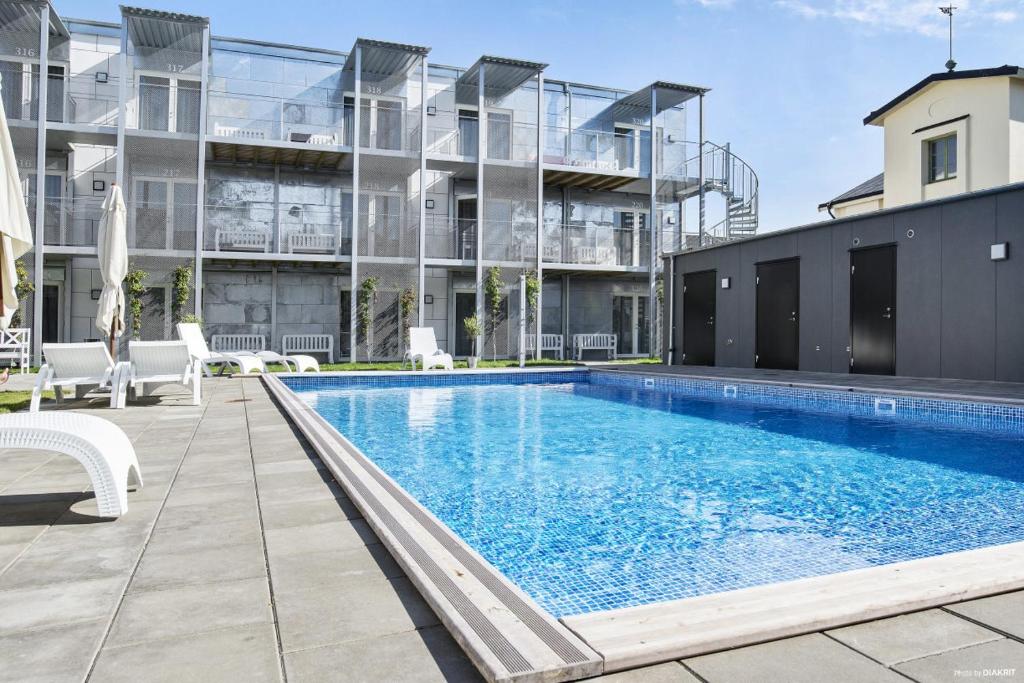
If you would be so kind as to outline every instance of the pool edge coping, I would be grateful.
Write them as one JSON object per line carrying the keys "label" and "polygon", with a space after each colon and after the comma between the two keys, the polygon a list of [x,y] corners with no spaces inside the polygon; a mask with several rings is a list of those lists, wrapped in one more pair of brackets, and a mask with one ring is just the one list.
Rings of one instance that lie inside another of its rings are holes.
{"label": "pool edge coping", "polygon": [[[299,429],[399,565],[486,680],[534,683],[576,680],[600,675],[605,667],[601,656],[463,541],[301,399],[277,375],[263,375],[263,385],[292,423]],[[512,671],[502,657],[513,658],[518,654],[533,667],[528,670]]]}

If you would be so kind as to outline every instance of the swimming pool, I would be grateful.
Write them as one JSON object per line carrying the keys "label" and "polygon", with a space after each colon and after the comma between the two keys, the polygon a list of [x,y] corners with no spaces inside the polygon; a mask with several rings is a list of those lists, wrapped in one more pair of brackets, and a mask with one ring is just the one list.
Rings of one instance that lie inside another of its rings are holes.
{"label": "swimming pool", "polygon": [[[682,390],[603,378],[600,373],[564,372],[488,375],[285,379],[292,389],[387,474],[500,571],[556,617],[661,602],[1024,540],[1024,437],[1015,410],[990,407],[988,412],[959,404],[932,406],[910,398],[880,405],[871,397],[792,395],[787,401],[766,395],[743,401],[748,385],[725,391],[713,383],[688,385]],[[890,407],[904,419],[893,420]]]}

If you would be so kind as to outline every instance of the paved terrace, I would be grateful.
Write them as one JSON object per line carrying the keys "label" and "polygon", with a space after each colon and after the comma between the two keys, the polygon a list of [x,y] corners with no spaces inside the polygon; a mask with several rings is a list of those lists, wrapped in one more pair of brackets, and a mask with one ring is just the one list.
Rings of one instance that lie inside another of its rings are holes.
{"label": "paved terrace", "polygon": [[[129,513],[116,521],[98,520],[85,473],[72,458],[27,451],[0,452],[0,681],[475,681],[477,673],[345,496],[255,379],[205,379],[203,406],[191,407],[171,396],[120,411],[108,410],[101,401],[70,403],[66,406],[118,422],[135,442],[146,487],[130,494]],[[782,640],[606,677],[607,681],[944,681],[986,677],[991,680],[1024,680],[1024,595],[1021,591],[855,626]]]}

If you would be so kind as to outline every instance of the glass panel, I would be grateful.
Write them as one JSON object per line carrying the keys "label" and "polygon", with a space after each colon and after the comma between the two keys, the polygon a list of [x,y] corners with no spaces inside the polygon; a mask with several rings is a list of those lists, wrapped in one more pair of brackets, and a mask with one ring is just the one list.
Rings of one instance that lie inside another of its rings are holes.
{"label": "glass panel", "polygon": [[194,247],[194,238],[196,231],[197,193],[197,184],[177,182],[173,186],[174,201],[173,222],[174,240],[172,246],[177,249]]}
{"label": "glass panel", "polygon": [[350,332],[351,316],[351,290],[341,290],[340,295],[340,308],[339,312],[340,322],[340,328],[339,332],[340,342],[340,352],[343,358],[351,354],[351,336]]}
{"label": "glass panel", "polygon": [[134,246],[138,248],[165,248],[168,218],[167,201],[167,184],[162,181],[141,180],[137,182],[134,203],[135,210],[134,215]]}
{"label": "glass panel", "polygon": [[957,172],[957,136],[955,135],[946,138],[946,173],[947,177],[955,177]]}
{"label": "glass panel", "polygon": [[140,76],[139,87],[139,128],[145,130],[169,131],[169,94],[170,80],[166,78],[147,76]]}
{"label": "glass panel", "polygon": [[64,122],[64,104],[65,98],[64,91],[65,87],[64,70],[64,66],[48,66],[48,72],[47,95],[47,121],[58,122]]}
{"label": "glass panel", "polygon": [[615,246],[617,255],[616,265],[634,265],[633,257],[633,253],[635,221],[636,214],[632,212],[616,212]]}
{"label": "glass panel", "polygon": [[617,335],[617,353],[621,355],[632,354],[633,328],[633,296],[613,296],[612,329],[613,333]]}
{"label": "glass panel", "polygon": [[60,175],[47,174],[45,178],[44,207],[44,243],[49,244],[64,244],[61,228],[62,212],[62,198],[64,181]]}
{"label": "glass panel", "polygon": [[343,108],[343,127],[344,145],[349,146],[353,146],[354,112],[354,98],[349,97],[345,97]]}
{"label": "glass panel", "polygon": [[615,128],[615,156],[617,167],[619,170],[634,168],[634,155],[635,151],[633,130],[624,128]]}
{"label": "glass panel", "polygon": [[455,356],[468,356],[473,354],[473,340],[466,332],[462,321],[475,314],[475,293],[455,292]]}
{"label": "glass panel", "polygon": [[464,110],[460,110],[458,122],[459,130],[459,143],[458,154],[464,156],[476,156],[478,152],[478,141],[479,123],[476,111]]}
{"label": "glass panel", "polygon": [[59,322],[61,318],[60,305],[60,287],[57,285],[43,285],[43,292],[42,342],[47,343],[60,342],[59,335]]}
{"label": "glass panel", "polygon": [[6,115],[8,119],[21,119],[23,115],[23,78],[22,65],[16,62],[0,61],[0,78],[2,78],[2,87],[0,87],[0,95]]}
{"label": "glass panel", "polygon": [[142,306],[142,317],[140,335],[142,341],[160,341],[167,338],[167,322],[166,318],[167,290],[163,287],[147,287],[141,296]]}
{"label": "glass panel", "polygon": [[176,114],[176,131],[180,133],[198,134],[199,129],[200,93],[200,82],[194,81],[178,81],[177,85]]}
{"label": "glass panel", "polygon": [[649,301],[649,297],[641,296],[637,300],[637,305],[638,311],[637,315],[638,333],[638,346],[637,353],[643,355],[650,354],[650,334],[648,317]]}
{"label": "glass panel", "polygon": [[376,131],[376,148],[387,150],[400,150],[402,135],[402,106],[401,102],[385,101],[378,101],[376,109],[377,126]]}
{"label": "glass panel", "polygon": [[490,112],[487,116],[487,157],[491,159],[498,159],[503,160],[510,159],[511,131],[511,114]]}
{"label": "glass panel", "polygon": [[457,233],[455,258],[471,260],[475,258],[476,246],[476,214],[477,210],[476,199],[459,199],[457,205]]}

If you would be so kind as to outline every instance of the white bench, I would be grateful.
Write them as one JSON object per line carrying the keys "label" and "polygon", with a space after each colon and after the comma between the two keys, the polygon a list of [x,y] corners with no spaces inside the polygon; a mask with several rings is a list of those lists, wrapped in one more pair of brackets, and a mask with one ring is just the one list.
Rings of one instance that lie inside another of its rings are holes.
{"label": "white bench", "polygon": [[212,350],[216,353],[249,352],[256,352],[265,350],[265,336],[257,334],[216,334],[211,337]]}
{"label": "white bench", "polygon": [[[556,353],[559,360],[563,360],[564,356],[564,337],[560,334],[541,334],[541,357],[545,351],[550,351]],[[536,334],[528,334],[526,337],[526,352],[531,353],[535,352],[536,342]]]}
{"label": "white bench", "polygon": [[215,247],[217,251],[226,250],[240,250],[270,252],[271,248],[271,231],[266,228],[218,228],[215,233]]}
{"label": "white bench", "polygon": [[334,339],[332,334],[293,334],[282,336],[282,351],[285,356],[298,354],[323,353],[327,355],[328,363],[334,363]]}
{"label": "white bench", "polygon": [[333,253],[337,251],[337,242],[336,235],[331,233],[309,233],[296,231],[288,234],[285,245],[285,249],[286,253],[293,253],[313,251]]}
{"label": "white bench", "polygon": [[12,364],[17,363],[22,374],[27,372],[29,365],[31,330],[27,328],[10,328],[6,330],[0,330],[0,359],[10,359]]}
{"label": "white bench", "polygon": [[266,138],[265,131],[244,128],[236,126],[227,126],[216,124],[214,128],[213,136],[230,137],[261,140]]}
{"label": "white bench", "polygon": [[616,359],[617,339],[617,335],[613,334],[597,333],[593,334],[579,334],[573,335],[573,346],[574,358],[577,360],[582,360],[583,351],[594,350],[606,351],[610,359]]}

